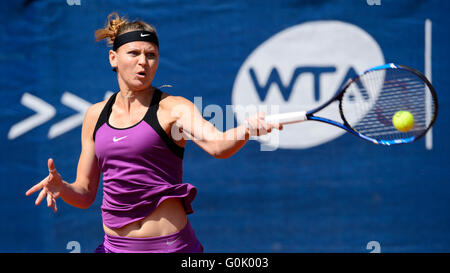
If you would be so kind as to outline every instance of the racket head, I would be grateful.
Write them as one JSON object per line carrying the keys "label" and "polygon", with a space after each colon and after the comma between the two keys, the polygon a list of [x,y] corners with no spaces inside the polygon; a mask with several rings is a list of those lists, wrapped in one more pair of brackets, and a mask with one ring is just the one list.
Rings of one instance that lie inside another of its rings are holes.
{"label": "racket head", "polygon": [[[345,126],[354,132],[352,133],[376,144],[385,145],[392,145],[409,143],[417,140],[425,135],[435,122],[438,110],[438,101],[434,87],[422,73],[410,67],[390,63],[369,69],[348,82],[337,96],[340,114]],[[414,119],[414,126],[408,131],[404,132],[400,131],[394,126],[392,118],[397,111],[407,111],[411,113]]]}

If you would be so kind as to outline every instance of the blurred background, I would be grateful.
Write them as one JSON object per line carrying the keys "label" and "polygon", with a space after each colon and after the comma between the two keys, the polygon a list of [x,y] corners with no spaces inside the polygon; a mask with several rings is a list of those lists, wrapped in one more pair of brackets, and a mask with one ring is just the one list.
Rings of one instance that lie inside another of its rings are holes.
{"label": "blurred background", "polygon": [[[95,42],[94,32],[105,25],[107,15],[114,11],[131,19],[143,20],[155,26],[160,40],[160,62],[153,86],[173,85],[163,91],[190,99],[201,98],[200,108],[208,120],[224,114],[227,105],[278,104],[283,110],[296,105],[318,106],[331,95],[347,77],[378,64],[393,62],[414,67],[429,77],[436,89],[440,103],[437,123],[426,137],[410,145],[391,147],[383,147],[364,142],[351,135],[339,133],[326,125],[296,124],[280,132],[280,146],[267,152],[258,140],[252,140],[230,159],[214,159],[190,141],[187,145],[184,158],[184,181],[196,186],[198,191],[189,220],[207,252],[450,252],[450,223],[449,144],[445,141],[449,134],[449,48],[450,2],[442,0],[316,0],[244,1],[58,0],[38,1],[4,1],[0,7],[0,118],[1,122],[0,207],[0,252],[93,252],[103,239],[101,216],[102,188],[101,184],[94,204],[85,211],[72,207],[59,200],[56,214],[43,203],[36,208],[34,201],[38,194],[26,198],[25,191],[48,175],[47,160],[51,156],[64,180],[71,182],[76,180],[76,169],[81,148],[81,125],[86,108],[118,90],[117,79],[108,62],[108,48],[104,42]],[[309,66],[331,68],[328,72],[293,77],[293,70]],[[209,104],[219,106],[224,113],[206,111]],[[224,119],[222,129],[229,128]]]}

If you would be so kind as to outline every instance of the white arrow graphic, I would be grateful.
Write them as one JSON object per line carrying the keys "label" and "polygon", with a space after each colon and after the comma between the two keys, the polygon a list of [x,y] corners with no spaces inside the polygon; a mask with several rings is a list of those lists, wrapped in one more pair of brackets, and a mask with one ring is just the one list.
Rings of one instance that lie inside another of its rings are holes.
{"label": "white arrow graphic", "polygon": [[52,139],[61,135],[65,133],[82,124],[85,113],[92,104],[74,95],[69,92],[65,92],[62,97],[61,100],[62,103],[67,106],[78,111],[78,113],[67,118],[51,126],[48,135],[49,138]]}
{"label": "white arrow graphic", "polygon": [[109,90],[108,89],[105,93],[104,100],[108,99],[110,96],[114,94],[114,92]]}
{"label": "white arrow graphic", "polygon": [[8,133],[8,139],[12,140],[40,125],[46,122],[52,118],[56,113],[56,111],[54,107],[41,99],[32,95],[28,93],[24,93],[21,99],[21,104],[37,112],[36,114],[20,122],[13,125],[10,129]]}

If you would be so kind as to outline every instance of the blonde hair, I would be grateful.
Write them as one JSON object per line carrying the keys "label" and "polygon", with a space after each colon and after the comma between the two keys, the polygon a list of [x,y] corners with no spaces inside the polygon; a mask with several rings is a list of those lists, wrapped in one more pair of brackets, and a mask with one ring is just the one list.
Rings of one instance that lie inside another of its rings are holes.
{"label": "blonde hair", "polygon": [[107,21],[104,28],[99,29],[95,31],[95,35],[96,41],[99,41],[105,39],[108,45],[112,46],[116,37],[120,35],[131,31],[140,30],[148,31],[156,34],[156,30],[154,26],[150,25],[143,21],[129,21],[124,17],[120,17],[117,12],[111,12],[107,17]]}

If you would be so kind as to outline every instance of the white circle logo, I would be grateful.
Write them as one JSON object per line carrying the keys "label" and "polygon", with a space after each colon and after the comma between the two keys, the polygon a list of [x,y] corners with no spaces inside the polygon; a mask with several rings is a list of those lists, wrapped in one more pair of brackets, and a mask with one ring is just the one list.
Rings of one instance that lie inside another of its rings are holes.
{"label": "white circle logo", "polygon": [[[245,107],[253,105],[260,109],[265,106],[266,114],[271,114],[271,106],[275,105],[278,112],[307,111],[320,106],[328,100],[343,86],[346,81],[371,67],[384,64],[384,56],[377,42],[366,32],[357,26],[339,21],[313,21],[291,27],[278,33],[263,43],[252,52],[241,66],[234,83],[232,94],[232,103],[234,107]],[[281,148],[294,149],[304,149],[316,146],[332,140],[345,133],[342,129],[312,121],[288,125],[278,134],[269,134],[263,143]],[[319,112],[321,116],[340,121],[337,104],[327,107]],[[236,111],[236,118],[240,124],[246,118],[242,112]]]}

